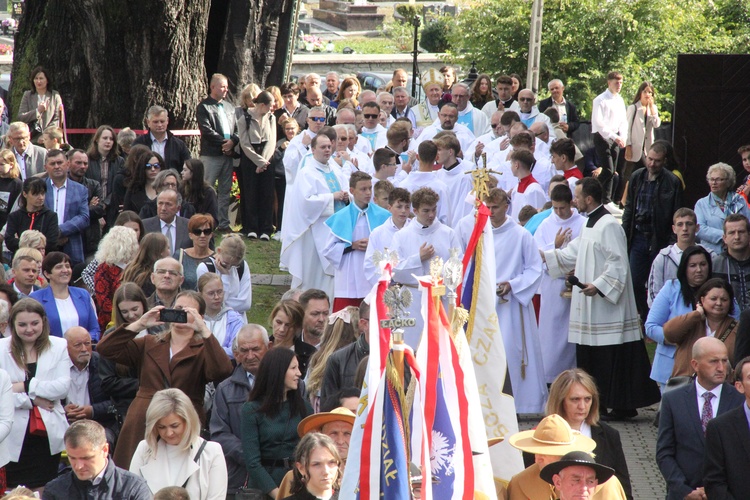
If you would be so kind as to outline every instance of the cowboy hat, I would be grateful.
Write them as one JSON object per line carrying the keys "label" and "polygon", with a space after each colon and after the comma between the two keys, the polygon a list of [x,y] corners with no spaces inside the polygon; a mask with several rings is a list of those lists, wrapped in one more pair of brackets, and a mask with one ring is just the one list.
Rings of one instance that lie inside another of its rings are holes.
{"label": "cowboy hat", "polygon": [[567,422],[560,416],[555,413],[544,418],[535,429],[517,433],[510,437],[509,441],[512,446],[528,453],[558,456],[562,456],[573,451],[579,451],[592,452],[596,446],[595,441],[572,430]]}
{"label": "cowboy hat", "polygon": [[327,423],[338,421],[348,423],[354,426],[355,414],[350,410],[343,407],[339,407],[329,412],[316,413],[305,418],[299,423],[297,428],[298,434],[301,437],[310,432],[314,431],[318,431]]}
{"label": "cowboy hat", "polygon": [[575,451],[569,453],[562,457],[560,461],[552,463],[544,467],[540,473],[540,477],[548,483],[553,484],[552,478],[555,474],[559,474],[563,469],[573,466],[583,466],[588,467],[594,470],[599,484],[603,483],[610,479],[614,474],[614,469],[597,463],[590,454],[580,451]]}

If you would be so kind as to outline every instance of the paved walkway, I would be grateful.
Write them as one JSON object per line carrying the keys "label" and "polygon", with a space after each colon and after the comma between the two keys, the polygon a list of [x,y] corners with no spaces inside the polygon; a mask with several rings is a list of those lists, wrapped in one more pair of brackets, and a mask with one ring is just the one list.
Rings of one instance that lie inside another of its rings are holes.
{"label": "paved walkway", "polygon": [[290,287],[292,279],[291,275],[285,274],[261,274],[255,275],[255,274],[251,276],[251,281],[253,285],[262,285],[281,286]]}

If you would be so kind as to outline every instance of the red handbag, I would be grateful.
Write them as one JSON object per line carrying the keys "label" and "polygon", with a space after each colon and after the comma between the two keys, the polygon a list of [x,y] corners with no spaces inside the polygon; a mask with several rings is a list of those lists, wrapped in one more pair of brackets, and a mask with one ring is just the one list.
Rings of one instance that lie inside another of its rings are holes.
{"label": "red handbag", "polygon": [[32,410],[30,410],[30,415],[29,430],[31,435],[43,437],[47,437],[47,430],[43,420],[38,406],[34,406]]}

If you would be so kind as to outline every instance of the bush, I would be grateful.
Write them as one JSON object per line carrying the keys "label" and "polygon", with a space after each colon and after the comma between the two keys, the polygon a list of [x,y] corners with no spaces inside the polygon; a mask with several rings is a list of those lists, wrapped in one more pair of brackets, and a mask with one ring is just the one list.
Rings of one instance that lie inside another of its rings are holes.
{"label": "bush", "polygon": [[421,34],[420,46],[427,51],[433,53],[441,53],[449,51],[451,47],[449,40],[450,32],[453,25],[453,18],[449,16],[439,16],[428,22],[423,28]]}
{"label": "bush", "polygon": [[414,28],[412,24],[401,21],[385,22],[380,30],[383,36],[394,44],[397,51],[406,52],[411,50],[413,42],[413,32]]}

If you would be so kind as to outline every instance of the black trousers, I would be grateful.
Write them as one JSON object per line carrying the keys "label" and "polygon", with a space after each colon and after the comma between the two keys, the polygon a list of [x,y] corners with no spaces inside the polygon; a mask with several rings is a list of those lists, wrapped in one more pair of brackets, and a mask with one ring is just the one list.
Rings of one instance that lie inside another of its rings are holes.
{"label": "black trousers", "polygon": [[243,154],[240,161],[241,174],[239,178],[240,192],[240,206],[242,217],[243,235],[253,231],[259,236],[263,234],[271,235],[273,231],[274,174],[269,168],[260,173],[256,173],[256,165]]}
{"label": "black trousers", "polygon": [[281,230],[283,218],[283,210],[285,198],[286,184],[286,180],[284,175],[275,175],[274,180],[274,184],[276,199],[275,228],[277,232]]}
{"label": "black trousers", "polygon": [[597,159],[597,166],[602,168],[598,178],[603,188],[603,203],[606,204],[612,201],[613,187],[613,178],[615,174],[620,148],[615,141],[605,139],[598,133],[594,133],[593,136]]}

